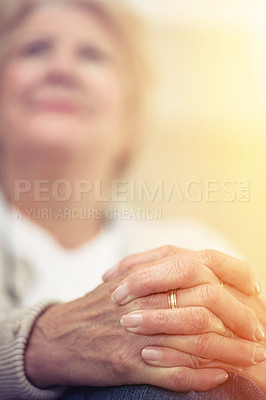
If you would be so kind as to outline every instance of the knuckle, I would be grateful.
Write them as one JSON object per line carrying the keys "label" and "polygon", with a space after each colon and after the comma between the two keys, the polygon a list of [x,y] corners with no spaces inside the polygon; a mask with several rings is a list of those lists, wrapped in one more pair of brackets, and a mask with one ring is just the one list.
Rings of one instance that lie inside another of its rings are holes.
{"label": "knuckle", "polygon": [[174,276],[175,280],[177,277],[182,281],[184,280],[188,277],[194,276],[196,273],[196,267],[192,260],[187,257],[181,257],[175,256],[173,259],[172,272]]}
{"label": "knuckle", "polygon": [[155,292],[154,282],[156,282],[156,276],[152,268],[144,268],[144,269],[137,271],[136,271],[134,280],[138,285],[141,290],[142,293],[151,294],[154,290]]}
{"label": "knuckle", "polygon": [[178,258],[180,257],[174,256],[172,262],[173,260],[172,269],[175,276],[182,276],[184,273],[185,266],[184,265],[184,259]]}
{"label": "knuckle", "polygon": [[197,276],[199,270],[197,265],[194,261],[194,260],[188,257],[183,257],[181,260],[181,266],[183,269],[185,277],[186,276],[188,276],[188,278],[191,278]]}
{"label": "knuckle", "polygon": [[152,282],[152,274],[150,269],[146,268],[138,270],[133,274],[132,279],[132,281],[136,283],[137,281],[138,286],[145,290],[149,285],[150,282]]}
{"label": "knuckle", "polygon": [[254,355],[255,349],[254,345],[249,343],[243,342],[239,342],[237,345],[238,349],[237,353],[243,355],[244,359],[244,363],[247,361],[249,364],[251,360],[252,360]]}
{"label": "knuckle", "polygon": [[234,338],[235,336],[236,335],[232,332],[233,331],[225,326],[225,330],[224,331],[223,336],[230,338]]}
{"label": "knuckle", "polygon": [[210,361],[209,359],[205,359],[201,357],[197,357],[192,355],[189,355],[190,360],[190,364],[193,369],[200,369],[208,367],[210,363]]}
{"label": "knuckle", "polygon": [[190,380],[191,382],[189,371],[187,368],[181,367],[180,368],[176,368],[174,372],[172,373],[170,377],[171,385],[172,386],[177,390],[185,390],[190,388]]}
{"label": "knuckle", "polygon": [[218,251],[214,249],[207,249],[203,250],[203,255],[206,260],[211,264],[216,264],[219,260],[220,262],[221,257],[221,253]]}
{"label": "knuckle", "polygon": [[163,327],[167,325],[169,320],[168,315],[168,314],[161,310],[159,311],[157,311],[154,316],[154,321],[155,328],[158,327]]}
{"label": "knuckle", "polygon": [[198,333],[206,331],[210,326],[211,322],[211,316],[210,312],[207,309],[198,307],[199,308],[191,309],[190,321],[193,326],[193,327]]}
{"label": "knuckle", "polygon": [[166,245],[161,246],[159,249],[160,255],[161,257],[165,257],[175,254],[175,247],[171,245],[166,244]]}
{"label": "knuckle", "polygon": [[209,284],[204,286],[203,286],[201,290],[202,290],[202,299],[204,304],[209,305],[211,304],[212,306],[220,302],[221,298],[221,289],[220,285]]}
{"label": "knuckle", "polygon": [[142,297],[140,298],[134,299],[131,303],[132,307],[132,311],[140,310],[149,308],[148,305],[148,297]]}
{"label": "knuckle", "polygon": [[143,297],[142,297],[135,299],[131,302],[132,306],[132,311],[138,310],[142,310],[151,309],[155,308],[155,301],[154,297],[156,296],[145,296]]}
{"label": "knuckle", "polygon": [[131,302],[132,306],[132,311],[134,311],[137,309],[141,310],[160,309],[168,309],[168,303],[167,296],[164,292],[159,294],[153,294],[135,299]]}
{"label": "knuckle", "polygon": [[123,349],[120,349],[116,354],[115,360],[117,365],[120,367],[125,368],[127,366],[128,356],[126,353],[127,352]]}
{"label": "knuckle", "polygon": [[130,374],[133,368],[134,360],[133,354],[132,351],[122,348],[115,352],[115,353],[112,360],[113,368],[116,372],[119,375]]}
{"label": "knuckle", "polygon": [[198,337],[196,343],[196,350],[198,354],[204,357],[209,353],[212,341],[212,334],[208,333],[207,334],[203,334]]}

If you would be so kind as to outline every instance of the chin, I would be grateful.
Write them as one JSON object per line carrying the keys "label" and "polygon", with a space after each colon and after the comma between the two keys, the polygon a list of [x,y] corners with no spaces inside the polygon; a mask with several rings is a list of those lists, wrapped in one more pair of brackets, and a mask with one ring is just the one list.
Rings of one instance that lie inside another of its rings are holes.
{"label": "chin", "polygon": [[67,121],[65,120],[61,121],[51,120],[46,121],[35,121],[29,125],[28,129],[25,131],[24,138],[28,143],[31,147],[31,143],[35,147],[40,148],[51,149],[51,151],[55,149],[65,149],[65,151],[72,152],[78,147],[82,147],[86,139],[86,132],[83,126],[82,130],[82,126],[74,121]]}
{"label": "chin", "polygon": [[33,168],[38,168],[42,166],[46,169],[55,168],[56,165],[61,165],[68,164],[72,159],[76,158],[76,154],[81,146],[81,138],[77,139],[75,130],[72,129],[68,126],[62,125],[59,130],[53,125],[52,127],[44,123],[42,126],[31,126],[31,129],[24,130],[20,134],[20,136],[16,142],[15,148],[18,158],[23,157],[22,161]]}

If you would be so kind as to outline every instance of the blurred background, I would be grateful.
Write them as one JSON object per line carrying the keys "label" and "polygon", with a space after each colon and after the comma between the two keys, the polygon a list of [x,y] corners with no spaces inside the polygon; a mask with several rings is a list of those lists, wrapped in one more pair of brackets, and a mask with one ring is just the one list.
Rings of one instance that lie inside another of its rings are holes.
{"label": "blurred background", "polygon": [[163,218],[181,217],[190,217],[202,220],[226,236],[231,242],[244,256],[252,261],[266,282],[266,214],[265,210],[266,192],[266,111],[266,1],[229,0],[128,0],[137,11],[145,18],[148,37],[145,46],[155,69],[156,91],[151,95],[149,115],[147,119],[146,130],[147,134],[136,164],[132,166],[129,176],[139,179],[147,179],[151,184],[159,179],[171,182],[176,179],[184,188],[188,182],[198,180],[202,182],[231,180],[238,189],[243,181],[249,184],[249,200],[242,201],[239,195],[234,201],[215,201],[180,201],[174,195],[170,202],[161,202],[155,199],[151,207],[163,208]]}

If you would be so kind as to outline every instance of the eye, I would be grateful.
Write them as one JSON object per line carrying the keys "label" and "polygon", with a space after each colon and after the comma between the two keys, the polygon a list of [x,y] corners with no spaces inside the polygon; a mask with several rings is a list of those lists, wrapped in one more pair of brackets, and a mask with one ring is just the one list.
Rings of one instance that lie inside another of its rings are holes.
{"label": "eye", "polygon": [[22,50],[22,55],[26,57],[33,57],[47,54],[50,49],[50,43],[44,40],[37,40],[39,41],[35,41],[24,46]]}
{"label": "eye", "polygon": [[96,62],[96,63],[105,61],[106,59],[107,58],[105,53],[100,49],[96,47],[89,45],[87,46],[82,46],[79,50],[78,52],[80,57],[82,58],[89,61]]}

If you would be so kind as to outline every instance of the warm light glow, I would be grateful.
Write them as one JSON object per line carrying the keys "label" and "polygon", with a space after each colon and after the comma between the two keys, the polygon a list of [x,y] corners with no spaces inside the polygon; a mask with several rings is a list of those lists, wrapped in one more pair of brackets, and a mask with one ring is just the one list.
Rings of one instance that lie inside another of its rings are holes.
{"label": "warm light glow", "polygon": [[[237,181],[244,179],[251,181],[251,197],[248,203],[212,203],[201,202],[197,204],[172,202],[164,204],[164,215],[173,216],[185,215],[202,219],[221,230],[246,258],[251,259],[266,279],[266,272],[264,272],[266,224],[265,202],[266,198],[266,186],[264,174],[266,170],[266,108],[266,2],[257,0],[152,0],[129,0],[147,21],[147,30],[151,39],[147,47],[147,54],[151,54],[152,60],[157,72],[157,90],[152,97],[153,112],[149,119],[148,128],[152,142],[143,153],[142,164],[137,167],[138,175],[154,181],[160,176],[170,180],[179,178],[184,184],[194,178],[206,180],[231,178]],[[156,165],[153,164],[156,153]]]}

